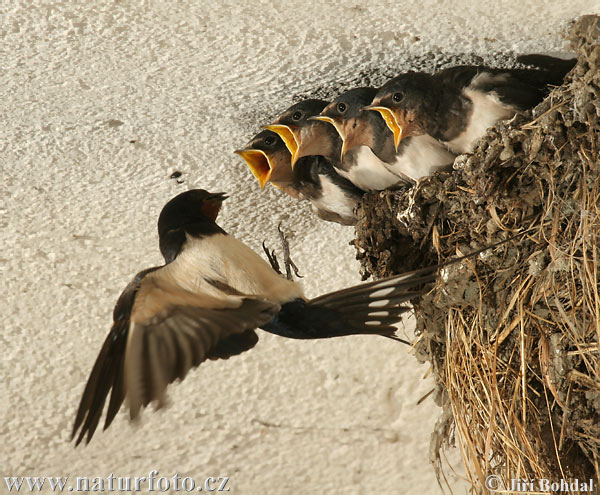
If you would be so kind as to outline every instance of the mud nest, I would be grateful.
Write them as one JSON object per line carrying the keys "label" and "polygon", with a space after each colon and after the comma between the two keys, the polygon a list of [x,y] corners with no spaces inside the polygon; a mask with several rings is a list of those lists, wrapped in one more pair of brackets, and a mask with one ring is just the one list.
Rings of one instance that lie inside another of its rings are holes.
{"label": "mud nest", "polygon": [[451,259],[526,231],[523,235],[469,260],[444,267],[436,284],[426,296],[415,302],[417,358],[430,361],[436,384],[435,398],[444,410],[432,438],[432,460],[439,469],[441,447],[458,442],[467,474],[476,493],[484,491],[486,476],[495,475],[496,489],[510,488],[510,479],[600,480],[600,163],[598,159],[600,119],[600,16],[584,16],[572,24],[567,35],[579,60],[561,87],[555,88],[534,111],[499,124],[481,141],[473,154],[457,157],[453,172],[430,176],[406,194],[387,191],[366,195],[360,207],[355,244],[364,276],[381,277]]}

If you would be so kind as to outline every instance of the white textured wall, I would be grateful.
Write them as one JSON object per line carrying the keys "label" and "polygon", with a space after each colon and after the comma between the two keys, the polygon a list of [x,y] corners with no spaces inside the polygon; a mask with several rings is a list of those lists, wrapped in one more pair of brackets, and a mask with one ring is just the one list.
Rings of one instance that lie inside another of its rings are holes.
{"label": "white textured wall", "polygon": [[[566,50],[558,31],[574,15],[600,11],[598,0],[530,1],[312,2],[218,2],[188,1],[39,2],[5,0],[0,5],[0,256],[3,325],[0,334],[0,493],[7,492],[2,476],[38,475],[69,476],[146,475],[152,468],[169,477],[176,472],[199,479],[209,476],[231,476],[232,494],[385,493],[440,493],[428,460],[429,434],[439,411],[430,399],[414,404],[432,386],[406,347],[382,338],[355,337],[324,342],[294,342],[263,334],[255,350],[229,361],[207,363],[169,390],[172,405],[159,413],[145,412],[140,425],[131,425],[122,412],[107,432],[98,432],[89,447],[74,449],[68,439],[80,393],[110,324],[112,308],[124,285],[138,270],[161,262],[154,225],[161,207],[170,197],[193,186],[230,192],[219,223],[257,249],[264,238],[275,247],[277,222],[297,232],[291,247],[310,297],[359,281],[351,240],[354,230],[316,220],[305,205],[296,204],[271,188],[262,194],[239,157],[231,154],[276,112],[292,104],[292,95],[308,95],[318,87],[323,95],[336,83],[359,79],[358,72],[407,70],[407,62],[427,67],[464,53],[482,55],[486,60],[503,59],[512,52],[561,52]],[[184,185],[168,178],[175,169],[183,172]]]}

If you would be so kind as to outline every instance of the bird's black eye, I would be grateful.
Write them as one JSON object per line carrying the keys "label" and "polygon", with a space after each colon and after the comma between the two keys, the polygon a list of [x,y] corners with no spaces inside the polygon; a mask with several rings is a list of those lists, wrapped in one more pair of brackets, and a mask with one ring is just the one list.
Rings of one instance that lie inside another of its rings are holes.
{"label": "bird's black eye", "polygon": [[264,139],[264,141],[265,145],[269,146],[275,143],[275,137],[271,136],[269,136]]}
{"label": "bird's black eye", "polygon": [[295,111],[292,115],[292,120],[297,121],[301,119],[302,117],[302,112],[300,111]]}
{"label": "bird's black eye", "polygon": [[404,94],[400,92],[395,92],[392,97],[393,101],[397,103],[401,102],[404,98]]}
{"label": "bird's black eye", "polygon": [[345,103],[341,102],[337,104],[337,109],[339,113],[343,113],[346,111],[347,107]]}

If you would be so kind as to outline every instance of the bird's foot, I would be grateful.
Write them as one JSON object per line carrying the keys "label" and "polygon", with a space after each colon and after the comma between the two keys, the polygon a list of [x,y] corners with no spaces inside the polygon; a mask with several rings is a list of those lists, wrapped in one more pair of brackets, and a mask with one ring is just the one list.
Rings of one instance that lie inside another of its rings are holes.
{"label": "bird's foot", "polygon": [[286,278],[293,281],[292,270],[296,277],[301,278],[303,277],[300,275],[297,267],[293,261],[290,256],[290,252],[288,240],[287,235],[281,230],[281,222],[278,226],[278,230],[280,238],[282,244],[284,259],[284,263],[286,271]]}
{"label": "bird's foot", "polygon": [[[292,272],[297,278],[302,278],[296,265],[291,258],[289,246],[288,237],[281,229],[281,223],[278,226],[278,231],[283,250],[284,263],[286,274],[286,278],[289,280],[293,280]],[[278,274],[283,275],[280,265],[274,250],[270,250],[263,241],[262,247],[272,267]]]}
{"label": "bird's foot", "polygon": [[269,249],[266,245],[264,240],[262,246],[265,253],[269,262],[276,273],[282,275],[282,272],[281,272],[279,263],[275,254],[274,250],[269,251]]}

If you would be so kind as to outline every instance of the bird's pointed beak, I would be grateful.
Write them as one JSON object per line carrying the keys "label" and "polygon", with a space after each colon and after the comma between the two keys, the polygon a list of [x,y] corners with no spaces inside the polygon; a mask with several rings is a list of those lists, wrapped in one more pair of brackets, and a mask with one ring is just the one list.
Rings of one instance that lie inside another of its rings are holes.
{"label": "bird's pointed beak", "polygon": [[368,145],[366,137],[367,137],[366,133],[369,129],[365,129],[364,121],[356,118],[351,118],[344,121],[343,131],[344,131],[342,147],[342,159],[349,150],[359,146],[366,146]]}
{"label": "bird's pointed beak", "polygon": [[211,193],[208,197],[207,199],[210,200],[224,201],[224,200],[228,199],[229,195],[228,197],[227,193],[221,192],[217,193]]}
{"label": "bird's pointed beak", "polygon": [[325,122],[331,124],[335,128],[339,135],[342,140],[342,144],[341,151],[340,160],[342,160],[347,150],[346,141],[346,133],[343,124],[337,119],[324,115],[319,115],[308,118],[308,120],[315,120]]}
{"label": "bird's pointed beak", "polygon": [[214,221],[215,221],[220,211],[221,207],[223,201],[228,198],[227,194],[222,192],[217,193],[210,193],[203,202],[202,205],[201,210],[203,214]]}
{"label": "bird's pointed beak", "polygon": [[291,161],[291,169],[294,170],[295,165],[299,158],[301,157],[300,152],[300,148],[299,146],[296,152],[292,154]]}
{"label": "bird's pointed beak", "polygon": [[341,150],[340,159],[342,162],[344,159],[344,157],[347,152],[349,148],[348,143],[346,139],[343,139],[342,142]]}
{"label": "bird's pointed beak", "polygon": [[316,115],[318,116],[309,117],[308,120],[315,120],[325,122],[330,124],[335,127],[335,128],[340,135],[340,136],[343,140],[344,136],[344,131],[342,126],[338,120],[328,116],[322,115]]}
{"label": "bird's pointed beak", "polygon": [[378,105],[371,105],[364,107],[364,110],[370,110],[379,112],[382,116],[388,127],[392,131],[394,138],[394,144],[397,152],[400,144],[400,143],[404,136],[404,130],[402,125],[398,121],[398,117],[395,112],[391,109],[387,107]]}
{"label": "bird's pointed beak", "polygon": [[265,152],[261,150],[251,149],[242,149],[234,152],[242,157],[259,183],[262,190],[269,181],[272,173],[273,168],[269,159],[269,158]]}
{"label": "bird's pointed beak", "polygon": [[291,164],[293,169],[295,163],[298,158],[298,154],[300,146],[300,140],[298,135],[296,129],[286,125],[280,124],[271,124],[263,127],[266,129],[276,133],[281,137],[292,156]]}

